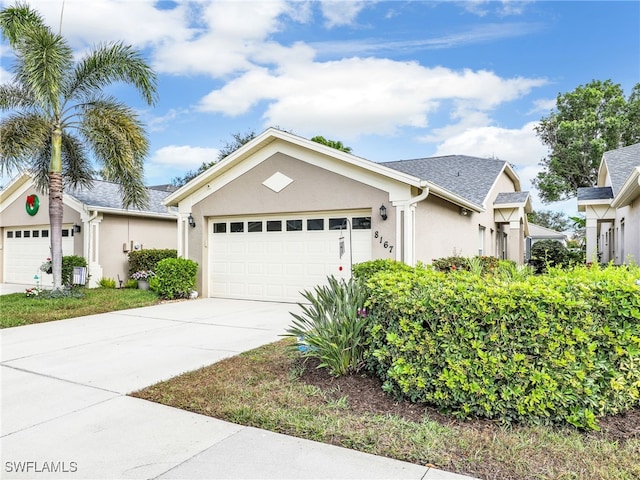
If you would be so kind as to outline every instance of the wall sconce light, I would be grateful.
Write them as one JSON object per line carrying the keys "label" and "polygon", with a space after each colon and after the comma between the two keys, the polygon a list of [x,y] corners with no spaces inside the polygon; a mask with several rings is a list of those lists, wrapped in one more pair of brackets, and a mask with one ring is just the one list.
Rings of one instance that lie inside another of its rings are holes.
{"label": "wall sconce light", "polygon": [[388,219],[387,214],[387,210],[383,203],[379,210],[381,218],[384,220]]}
{"label": "wall sconce light", "polygon": [[188,223],[190,227],[194,228],[196,227],[196,223],[194,218],[193,217],[191,213],[190,213],[188,217]]}
{"label": "wall sconce light", "polygon": [[461,208],[460,211],[460,215],[464,216],[468,216],[470,213],[470,211],[469,210],[465,208]]}
{"label": "wall sconce light", "polygon": [[81,231],[81,226],[76,224],[74,226],[74,232],[76,233],[80,233]]}

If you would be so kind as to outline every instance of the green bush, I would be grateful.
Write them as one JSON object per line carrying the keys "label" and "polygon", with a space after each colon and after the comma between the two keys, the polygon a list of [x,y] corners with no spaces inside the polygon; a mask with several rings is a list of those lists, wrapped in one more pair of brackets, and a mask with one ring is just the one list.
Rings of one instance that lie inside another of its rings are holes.
{"label": "green bush", "polygon": [[138,288],[138,284],[137,280],[133,279],[130,279],[126,281],[124,285],[124,288],[131,289],[136,289]]}
{"label": "green bush", "polygon": [[73,285],[73,271],[74,267],[86,267],[87,263],[84,257],[80,256],[71,255],[69,256],[63,256],[62,261],[62,279],[63,285],[68,286],[68,287]]}
{"label": "green bush", "polygon": [[552,268],[547,275],[527,276],[523,281],[506,281],[498,276],[479,277],[466,272],[446,273],[417,268],[414,272],[381,272],[368,280],[371,321],[369,325],[370,347],[367,353],[367,366],[382,379],[385,390],[419,402],[425,402],[462,417],[482,417],[543,423],[566,422],[582,428],[597,428],[597,416],[622,412],[640,404],[640,289],[635,282],[640,276],[638,267],[578,268],[569,271]]}
{"label": "green bush", "polygon": [[[474,273],[482,274],[491,273],[497,268],[500,261],[497,257],[487,256],[464,257],[456,255],[432,260],[432,267],[436,270],[444,272],[459,271],[474,271]],[[509,261],[503,260],[503,262],[511,262]]]}
{"label": "green bush", "polygon": [[389,259],[378,259],[360,263],[353,265],[353,276],[358,279],[364,282],[377,273],[381,271],[405,271],[410,272],[414,269],[405,263]]}
{"label": "green bush", "polygon": [[302,293],[309,304],[299,304],[303,313],[300,315],[292,313],[294,320],[291,327],[287,329],[285,336],[298,338],[299,343],[298,348],[307,356],[318,358],[321,362],[319,367],[326,367],[332,375],[339,376],[359,371],[363,366],[366,343],[365,328],[367,321],[367,314],[364,306],[366,295],[359,280],[352,278],[348,281],[329,276],[327,285],[316,286],[313,292],[306,291]]}
{"label": "green bush", "polygon": [[115,280],[111,278],[106,278],[104,277],[99,280],[99,287],[103,288],[114,289],[116,288],[116,282]]}
{"label": "green bush", "polygon": [[192,260],[181,258],[166,258],[157,263],[155,273],[156,275],[153,284],[154,290],[162,297],[166,299],[184,298],[188,298],[196,288],[196,276],[198,268],[198,264]]}
{"label": "green bush", "polygon": [[177,250],[173,249],[148,249],[146,250],[132,251],[128,253],[129,263],[129,277],[134,273],[138,271],[145,271],[150,270],[155,272],[158,262],[166,258],[177,258]]}

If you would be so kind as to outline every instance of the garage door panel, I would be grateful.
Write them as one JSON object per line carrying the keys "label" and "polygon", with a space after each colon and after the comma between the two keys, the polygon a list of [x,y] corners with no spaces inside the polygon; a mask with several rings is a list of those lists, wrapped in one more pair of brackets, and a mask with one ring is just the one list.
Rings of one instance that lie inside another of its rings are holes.
{"label": "garage door panel", "polygon": [[[326,214],[294,214],[262,218],[248,217],[244,219],[234,218],[215,218],[210,221],[210,296],[298,302],[303,300],[300,292],[313,289],[316,285],[325,283],[328,275],[346,278],[350,275],[350,245],[353,245],[353,263],[371,259],[372,230],[353,230],[351,241],[347,230],[329,230],[330,218],[370,216],[366,211],[349,212],[330,212]],[[324,230],[306,230],[307,226],[319,222],[307,222],[307,219],[324,218]],[[247,232],[249,223],[261,222],[265,229],[261,232]],[[341,260],[339,256],[339,236],[344,236],[345,251]],[[267,225],[282,225],[283,231],[266,231]],[[226,230],[220,229],[221,233],[213,233],[214,225],[226,224]],[[243,231],[230,233],[232,222],[235,226],[242,225]],[[302,230],[287,231],[287,224],[292,228],[302,228]]]}

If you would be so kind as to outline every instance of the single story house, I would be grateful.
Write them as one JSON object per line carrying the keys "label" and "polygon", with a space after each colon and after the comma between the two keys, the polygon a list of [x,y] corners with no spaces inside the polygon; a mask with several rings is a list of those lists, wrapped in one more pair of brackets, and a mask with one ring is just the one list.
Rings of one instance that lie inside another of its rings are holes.
{"label": "single story house", "polygon": [[[149,188],[149,207],[144,210],[135,208],[123,209],[119,185],[95,179],[91,188],[66,189],[63,198],[63,254],[83,256],[87,261],[88,286],[96,286],[102,277],[125,281],[128,276],[128,251],[144,248],[176,248],[176,233],[177,215],[169,211],[162,203],[171,192]],[[0,191],[0,282],[8,283],[52,285],[52,276],[41,271],[40,267],[50,255],[48,196],[36,190],[32,177],[27,174],[21,174]]]}
{"label": "single story house", "polygon": [[578,210],[586,214],[586,246],[587,262],[599,261],[605,263],[611,262],[618,264],[640,262],[640,143],[605,152],[599,167],[597,186],[578,189]]}
{"label": "single story house", "polygon": [[299,302],[301,291],[325,282],[328,275],[349,277],[353,263],[388,257],[412,265],[418,261],[429,263],[435,258],[453,255],[493,255],[523,263],[528,229],[526,214],[532,210],[529,193],[520,191],[520,180],[507,161],[463,156],[450,156],[378,163],[275,129],[268,129],[166,198],[165,205],[178,208],[178,254],[199,263],[198,282],[201,296]]}

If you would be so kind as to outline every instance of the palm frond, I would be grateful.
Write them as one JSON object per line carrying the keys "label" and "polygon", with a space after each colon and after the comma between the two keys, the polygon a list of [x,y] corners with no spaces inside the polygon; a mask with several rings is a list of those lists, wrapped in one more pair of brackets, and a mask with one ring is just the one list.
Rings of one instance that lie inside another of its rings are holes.
{"label": "palm frond", "polygon": [[35,106],[34,97],[23,85],[7,83],[0,85],[0,110],[4,110],[29,109]]}
{"label": "palm frond", "polygon": [[65,94],[67,97],[80,99],[89,97],[100,91],[105,87],[116,82],[124,82],[134,86],[149,105],[153,105],[157,100],[157,76],[144,60],[141,54],[130,46],[118,42],[103,44],[98,46],[78,63],[74,71],[73,76],[66,88]]}
{"label": "palm frond", "polygon": [[123,206],[127,207],[131,205],[142,208],[147,205],[147,192],[144,186],[143,163],[148,151],[148,141],[142,124],[132,110],[127,106],[112,99],[101,99],[82,106],[83,114],[80,129],[102,167],[101,174],[105,180],[122,184]]}
{"label": "palm frond", "polygon": [[17,2],[14,6],[3,9],[0,13],[0,26],[3,38],[7,39],[13,48],[20,48],[20,44],[23,40],[26,31],[36,29],[47,28],[43,18],[36,10],[30,8],[27,2]]}
{"label": "palm frond", "polygon": [[64,184],[65,188],[70,186],[75,187],[91,187],[96,172],[95,172],[87,155],[86,149],[83,143],[76,137],[64,131],[62,141],[62,154],[63,174]]}
{"label": "palm frond", "polygon": [[29,113],[17,113],[4,118],[0,123],[0,174],[9,174],[15,170],[24,168],[30,164],[32,160],[47,144],[50,140],[51,130],[49,123],[41,116]]}

